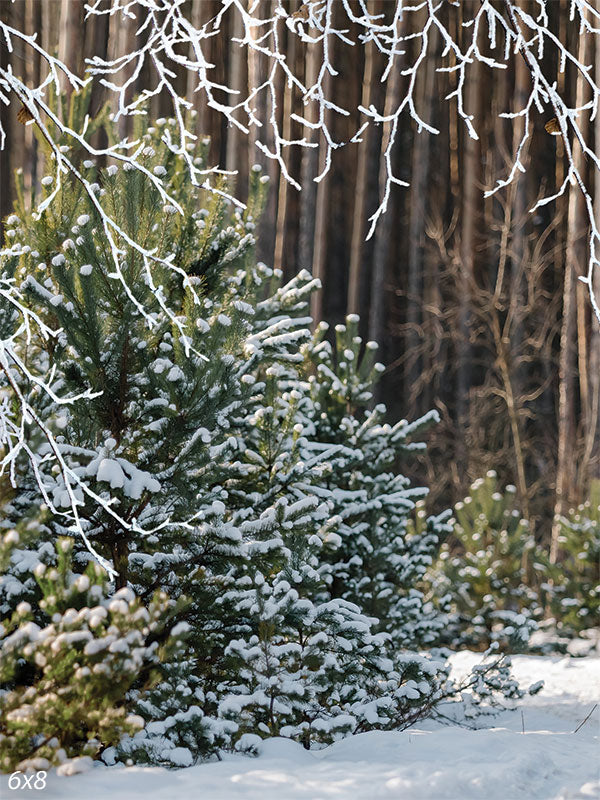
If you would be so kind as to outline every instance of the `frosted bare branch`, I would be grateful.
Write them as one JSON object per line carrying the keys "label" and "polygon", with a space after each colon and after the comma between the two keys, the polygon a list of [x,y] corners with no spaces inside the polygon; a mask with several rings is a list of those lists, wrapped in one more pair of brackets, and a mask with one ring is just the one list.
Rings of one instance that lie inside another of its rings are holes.
{"label": "frosted bare branch", "polygon": [[[188,75],[197,96],[243,135],[252,134],[259,152],[277,164],[284,179],[300,190],[300,178],[289,172],[289,147],[318,148],[322,166],[315,180],[322,181],[330,169],[335,149],[358,143],[369,125],[384,125],[383,179],[379,206],[370,220],[369,238],[388,207],[393,185],[408,186],[394,172],[394,153],[402,120],[409,120],[417,135],[440,133],[421,113],[416,89],[418,73],[433,61],[437,74],[449,74],[453,88],[444,100],[454,105],[469,135],[477,140],[479,120],[470,115],[465,96],[471,73],[477,62],[492,70],[505,70],[516,59],[524,59],[531,77],[529,91],[523,109],[502,111],[504,119],[522,118],[522,135],[511,167],[485,195],[505,190],[526,169],[522,155],[533,128],[533,115],[541,113],[555,118],[568,163],[563,184],[534,206],[552,202],[574,184],[583,194],[589,226],[588,264],[580,280],[586,284],[595,315],[600,323],[599,298],[594,296],[595,276],[600,269],[600,235],[593,211],[592,192],[574,154],[578,147],[591,166],[589,181],[600,168],[600,157],[584,133],[583,119],[593,120],[598,111],[600,89],[591,67],[550,30],[547,0],[524,4],[516,0],[468,2],[462,5],[462,34],[459,42],[449,21],[460,3],[446,0],[396,0],[377,15],[365,0],[307,0],[294,14],[285,0],[223,0],[212,18],[195,26],[189,19],[187,0],[92,0],[85,6],[88,17],[107,15],[135,21],[137,49],[107,60],[91,53],[84,76],[73,74],[65,64],[42,48],[36,39],[0,21],[2,44],[9,52],[8,68],[0,70],[0,102],[7,104],[16,99],[23,103],[51,147],[54,155],[54,187],[37,211],[52,202],[68,173],[80,182],[100,216],[114,264],[111,278],[120,282],[139,311],[152,325],[152,319],[121,272],[122,251],[118,242],[126,242],[142,256],[155,297],[185,338],[185,324],[153,285],[151,267],[158,256],[141,242],[132,241],[103,206],[101,195],[69,157],[69,148],[59,147],[49,127],[90,154],[144,172],[167,203],[182,212],[161,181],[142,164],[143,143],[127,138],[108,148],[92,147],[84,130],[73,130],[50,109],[46,95],[51,84],[81,89],[86,81],[98,81],[114,99],[114,120],[145,113],[148,99],[166,91],[176,123],[165,135],[165,143],[187,171],[192,183],[223,194],[214,179],[224,172],[218,165],[208,169],[194,160],[192,150],[197,137],[191,115],[192,103],[177,91],[177,75]],[[343,107],[337,100],[336,43],[359,49],[371,42],[384,60],[385,107]],[[223,35],[226,15],[239,17],[241,34],[232,42],[265,64],[260,83],[243,91],[215,78],[217,72],[210,58],[212,40]],[[15,74],[9,58],[16,40],[46,61],[47,77],[37,86],[28,86]],[[573,106],[542,68],[550,54],[563,72],[569,63],[586,87],[585,103]],[[600,12],[590,0],[570,0],[569,25],[577,25],[581,36],[600,36]],[[292,86],[306,112],[291,115],[304,131],[300,138],[289,139],[284,135],[282,90]],[[288,60],[284,34],[296,38],[298,53],[317,55],[316,78],[306,79],[309,71]],[[8,418],[4,403],[0,425],[11,463],[23,424]],[[20,302],[12,284],[1,289],[23,318],[18,334],[26,336],[31,324],[42,326]],[[346,141],[337,141],[334,134],[336,116],[357,118],[357,132]],[[2,342],[1,363],[6,375],[19,368],[12,340]],[[76,485],[45,431],[67,487]],[[151,78],[138,96],[132,90],[143,69]],[[20,396],[23,420],[30,411],[25,398]],[[70,512],[77,523],[77,503],[74,493]],[[6,146],[6,133],[0,121],[0,147]],[[264,119],[257,110],[259,106],[271,109]],[[180,269],[168,260],[170,269]]]}

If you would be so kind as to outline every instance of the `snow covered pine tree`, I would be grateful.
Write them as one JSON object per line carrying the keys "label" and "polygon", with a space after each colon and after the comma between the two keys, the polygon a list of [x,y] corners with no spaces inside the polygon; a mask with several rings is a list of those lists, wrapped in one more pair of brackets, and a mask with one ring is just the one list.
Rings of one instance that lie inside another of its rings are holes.
{"label": "snow covered pine tree", "polygon": [[[160,590],[144,605],[129,587],[115,592],[109,589],[105,570],[97,563],[90,563],[83,574],[74,574],[71,568],[72,539],[65,537],[56,542],[57,564],[47,570],[42,562],[34,569],[41,596],[35,605],[38,617],[45,615],[47,623],[40,625],[33,621],[32,604],[21,600],[10,619],[4,622],[0,644],[0,677],[3,687],[0,722],[1,768],[7,771],[44,770],[55,764],[63,775],[81,771],[107,745],[118,744],[124,735],[131,734],[144,726],[144,718],[130,712],[125,701],[128,689],[135,683],[140,685],[151,680],[156,665],[181,649],[187,626],[169,626],[171,618],[178,610]],[[19,543],[19,535],[12,529],[0,540],[0,565],[4,568]],[[173,627],[170,635],[162,636],[166,627]]]}
{"label": "snow covered pine tree", "polygon": [[569,637],[600,626],[600,479],[591,481],[588,500],[559,519],[562,531],[559,540],[560,557],[557,563],[551,563],[544,553],[538,553],[535,568],[544,579],[541,586],[541,601],[548,605],[553,618],[557,634]]}
{"label": "snow covered pine tree", "polygon": [[[28,212],[21,200],[9,221],[1,271],[24,292],[29,305],[58,335],[22,337],[14,352],[27,361],[28,377],[15,365],[9,376],[54,438],[58,456],[34,419],[27,419],[22,432],[25,442],[2,481],[4,529],[35,527],[38,539],[15,543],[0,595],[5,615],[26,599],[39,626],[49,624],[40,585],[31,574],[55,563],[54,539],[71,537],[74,573],[83,574],[96,557],[114,573],[115,588],[149,607],[157,590],[168,596],[178,643],[155,667],[155,683],[134,682],[123,704],[146,723],[114,745],[114,736],[98,743],[96,750],[109,764],[122,757],[180,767],[229,747],[254,750],[258,738],[276,734],[300,739],[306,747],[374,727],[400,728],[434,712],[439,703],[461,697],[443,658],[415,650],[435,643],[440,623],[418,589],[445,525],[444,515],[423,525],[407,526],[416,499],[424,494],[397,473],[397,456],[415,446],[409,438],[430,421],[386,425],[383,407],[367,410],[377,369],[373,344],[363,350],[353,317],[338,332],[335,353],[324,337],[324,327],[311,336],[308,300],[319,284],[305,271],[283,287],[280,272],[253,262],[253,230],[266,188],[259,170],[252,171],[249,204],[242,214],[218,194],[199,191],[178,170],[165,142],[174,120],[160,120],[147,130],[137,117],[146,173],[82,161],[83,174],[120,228],[114,233],[118,264],[97,211],[77,181],[66,181],[44,213]],[[492,658],[463,684],[476,699],[519,695],[504,662]],[[18,330],[19,318],[4,306],[1,319],[6,339]],[[160,178],[185,213],[165,203],[152,178]],[[134,245],[142,240],[157,260],[147,260]],[[20,677],[34,688],[41,677],[35,670]],[[40,389],[31,374],[51,384],[52,393]],[[58,400],[85,392],[89,395],[70,404]],[[190,156],[202,163],[203,143]]]}
{"label": "snow covered pine tree", "polygon": [[528,523],[515,507],[516,488],[508,485],[503,492],[499,491],[496,473],[490,470],[485,477],[474,482],[467,497],[455,505],[451,535],[442,547],[434,581],[436,594],[446,596],[451,606],[444,639],[453,648],[485,649],[493,642],[500,644],[504,650],[526,651],[529,639],[543,613],[535,590],[528,579],[535,544]]}

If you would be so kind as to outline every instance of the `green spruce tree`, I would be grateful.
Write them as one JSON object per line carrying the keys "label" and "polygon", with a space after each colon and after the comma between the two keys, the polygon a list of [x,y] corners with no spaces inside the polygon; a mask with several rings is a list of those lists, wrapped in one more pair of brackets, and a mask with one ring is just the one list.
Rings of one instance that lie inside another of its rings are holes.
{"label": "green spruce tree", "polygon": [[[436,704],[461,694],[447,679],[448,664],[416,649],[435,642],[441,619],[423,596],[421,584],[444,532],[445,516],[408,524],[423,489],[413,488],[399,470],[400,459],[417,446],[411,439],[434,418],[388,425],[383,407],[371,408],[375,346],[362,347],[354,316],[338,330],[335,349],[326,341],[323,327],[312,337],[307,303],[319,284],[306,272],[283,285],[281,272],[253,262],[254,228],[266,187],[258,171],[252,171],[249,204],[243,213],[227,202],[222,190],[211,193],[190,185],[167,145],[174,120],[161,120],[148,129],[140,118],[138,128],[144,173],[116,163],[104,167],[82,160],[81,174],[118,227],[110,229],[78,180],[65,180],[46,210],[29,212],[21,200],[11,218],[0,269],[23,293],[29,310],[41,323],[20,337],[19,318],[7,302],[0,310],[0,324],[26,369],[12,368],[10,401],[18,418],[17,388],[32,410],[19,429],[22,443],[2,486],[6,530],[25,523],[17,519],[27,507],[40,535],[35,542],[13,549],[0,594],[8,616],[29,595],[34,617],[44,615],[42,587],[32,585],[30,573],[57,567],[53,542],[67,536],[75,575],[103,564],[113,575],[115,597],[151,609],[157,591],[168,596],[175,610],[162,639],[172,631],[178,645],[153,664],[153,681],[125,681],[123,708],[143,718],[143,729],[98,734],[106,762],[128,758],[180,767],[225,748],[251,746],[255,736],[286,735],[310,745],[371,728],[400,728],[435,712]],[[516,692],[504,666],[493,662],[476,676],[477,697]],[[202,166],[204,143],[189,154]],[[157,179],[184,213],[166,201]],[[38,691],[40,675],[29,675],[31,691]]]}
{"label": "green spruce tree", "polygon": [[502,492],[498,489],[496,472],[490,471],[485,478],[474,482],[467,497],[454,508],[452,532],[441,550],[434,590],[449,604],[450,614],[445,633],[447,643],[453,647],[467,647],[486,650],[492,643],[498,643],[505,649],[520,651],[527,648],[529,639],[543,613],[535,590],[531,587],[529,578],[531,555],[535,546],[527,523],[515,507],[516,489],[510,485]]}
{"label": "green spruce tree", "polygon": [[547,607],[557,633],[561,636],[571,637],[588,629],[600,627],[600,479],[591,482],[589,499],[560,519],[559,557],[553,565],[542,552],[537,555],[537,566],[541,579],[541,599]]}

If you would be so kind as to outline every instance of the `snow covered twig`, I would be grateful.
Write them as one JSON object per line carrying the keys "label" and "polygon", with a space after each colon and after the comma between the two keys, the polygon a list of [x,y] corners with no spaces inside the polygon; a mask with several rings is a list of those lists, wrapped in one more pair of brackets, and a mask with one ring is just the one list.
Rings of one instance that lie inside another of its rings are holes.
{"label": "snow covered twig", "polygon": [[[598,112],[600,90],[590,65],[581,62],[577,54],[550,29],[547,0],[538,0],[531,7],[515,0],[506,0],[501,4],[486,0],[464,4],[459,38],[450,23],[458,3],[441,0],[395,0],[377,14],[366,0],[308,0],[293,14],[286,0],[222,0],[211,20],[193,23],[188,16],[189,3],[184,0],[92,0],[85,6],[87,16],[109,15],[136,22],[136,49],[107,59],[91,53],[84,76],[74,74],[63,62],[42,48],[35,37],[0,21],[0,38],[8,53],[8,65],[0,70],[0,103],[21,102],[53,152],[54,187],[36,210],[40,214],[57,196],[68,174],[80,182],[99,216],[113,262],[111,278],[119,282],[138,311],[152,325],[152,315],[137,298],[122,271],[123,241],[142,257],[151,291],[186,342],[185,321],[166,304],[159,287],[154,286],[151,267],[157,260],[179,273],[182,269],[131,238],[103,205],[102,195],[69,156],[69,147],[59,146],[53,131],[94,158],[102,157],[144,173],[166,204],[183,213],[159,176],[143,166],[144,143],[125,137],[115,145],[94,147],[85,135],[89,120],[77,131],[52,110],[46,96],[51,85],[83,89],[89,80],[102,84],[114,100],[114,120],[145,113],[148,100],[160,93],[168,95],[175,124],[164,131],[165,143],[195,185],[225,195],[238,206],[242,203],[212,180],[225,173],[223,169],[198,164],[192,154],[197,137],[191,122],[192,103],[176,90],[176,75],[186,74],[204,103],[244,136],[254,133],[256,146],[265,157],[276,162],[284,179],[300,190],[300,179],[289,172],[288,148],[319,148],[323,165],[315,180],[322,181],[330,170],[334,150],[358,142],[369,125],[383,125],[386,131],[380,204],[370,219],[369,238],[388,207],[392,187],[409,185],[394,173],[394,154],[402,119],[409,119],[418,135],[440,133],[420,112],[416,77],[433,59],[437,73],[448,73],[455,83],[444,101],[456,104],[458,117],[476,140],[478,122],[465,106],[465,92],[476,61],[493,70],[505,70],[514,59],[524,59],[532,79],[523,109],[500,113],[506,119],[522,118],[524,130],[508,174],[486,192],[486,197],[507,188],[526,168],[521,157],[533,126],[533,113],[547,113],[555,116],[567,163],[563,183],[554,193],[539,200],[532,210],[563,195],[570,185],[578,187],[584,199],[589,231],[587,268],[579,278],[587,286],[594,313],[600,323],[600,300],[594,293],[595,278],[600,270],[600,234],[594,214],[591,190],[575,156],[578,147],[591,165],[590,174],[600,169],[600,158],[582,131],[584,114],[592,121]],[[386,90],[385,107],[343,107],[336,99],[336,43],[359,49],[370,42],[385,64],[381,80]],[[259,83],[243,91],[233,87],[233,80],[219,82],[209,56],[211,40],[224,35],[226,15],[239,18],[241,33],[233,42],[266,65]],[[568,63],[585,87],[586,101],[581,105],[570,105],[541,63],[551,53],[563,72]],[[16,41],[43,59],[47,73],[38,86],[27,86],[10,63]],[[589,0],[570,0],[569,23],[578,26],[580,36],[600,36],[600,13]],[[292,86],[307,113],[289,113],[305,132],[300,138],[287,139],[282,125],[283,91]],[[5,284],[0,290],[23,320],[18,336],[27,335],[32,322],[46,335],[53,335],[21,302],[13,285]],[[11,419],[3,403],[1,417],[6,465],[14,458],[23,424]],[[289,59],[284,34],[295,39],[300,53],[318,55],[315,81],[306,78],[308,70]],[[1,342],[1,364],[10,388],[18,392],[10,370],[21,370],[11,339]],[[359,111],[357,132],[345,142],[333,136],[335,116],[347,117]],[[68,488],[74,480],[52,444],[50,431],[44,431]],[[151,78],[137,97],[132,90],[143,69]],[[24,419],[33,419],[25,397],[15,394]],[[270,111],[263,119],[257,110],[264,98]],[[77,497],[72,493],[71,513],[77,525]],[[6,147],[6,132],[0,121],[0,148]]]}

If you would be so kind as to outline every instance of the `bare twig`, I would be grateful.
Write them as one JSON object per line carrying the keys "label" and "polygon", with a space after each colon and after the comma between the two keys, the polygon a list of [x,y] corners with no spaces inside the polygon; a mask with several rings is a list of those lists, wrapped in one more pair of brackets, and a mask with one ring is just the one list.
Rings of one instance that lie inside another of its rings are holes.
{"label": "bare twig", "polygon": [[573,733],[577,733],[583,726],[586,723],[593,713],[598,706],[596,703],[584,719],[577,727],[573,732]]}

